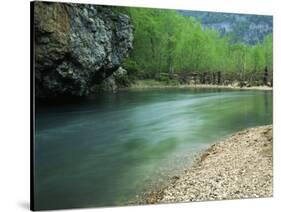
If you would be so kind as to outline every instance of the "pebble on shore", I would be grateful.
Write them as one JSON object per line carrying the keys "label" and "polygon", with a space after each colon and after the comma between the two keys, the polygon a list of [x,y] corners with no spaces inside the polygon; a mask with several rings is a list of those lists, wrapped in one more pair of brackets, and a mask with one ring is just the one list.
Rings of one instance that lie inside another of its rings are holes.
{"label": "pebble on shore", "polygon": [[247,129],[234,134],[224,140],[213,145],[198,158],[190,169],[186,170],[184,174],[180,176],[175,176],[169,185],[152,192],[146,196],[145,202],[149,204],[163,203],[199,201],[214,200],[266,197],[271,197],[273,193],[272,146],[272,125],[258,127]]}

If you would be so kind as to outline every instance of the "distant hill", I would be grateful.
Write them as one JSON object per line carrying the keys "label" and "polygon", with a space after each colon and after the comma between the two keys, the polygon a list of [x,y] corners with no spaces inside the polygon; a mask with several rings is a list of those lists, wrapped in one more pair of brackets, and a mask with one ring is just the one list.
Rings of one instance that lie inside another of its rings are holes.
{"label": "distant hill", "polygon": [[190,11],[178,10],[179,13],[185,16],[191,16],[198,20],[202,23],[203,28],[209,27],[218,31],[222,35],[230,35],[233,42],[237,42],[239,41],[250,44],[255,44],[260,41],[262,41],[264,36],[270,33],[272,33],[273,29],[273,20],[272,16],[254,15],[238,14],[224,13],[208,12],[194,11]]}

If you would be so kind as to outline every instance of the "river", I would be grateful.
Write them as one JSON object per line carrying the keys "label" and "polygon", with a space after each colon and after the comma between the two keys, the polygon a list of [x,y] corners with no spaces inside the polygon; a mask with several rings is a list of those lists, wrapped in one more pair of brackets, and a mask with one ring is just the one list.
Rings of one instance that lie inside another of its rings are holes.
{"label": "river", "polygon": [[35,155],[35,205],[37,209],[49,209],[123,205],[134,199],[136,195],[140,194],[150,186],[165,181],[168,176],[172,176],[190,165],[195,154],[205,149],[218,140],[232,133],[248,127],[268,124],[272,124],[272,91],[262,91],[215,89],[153,89],[147,90],[121,91],[115,94],[109,93],[100,94],[94,97],[62,104],[43,106],[36,105]]}

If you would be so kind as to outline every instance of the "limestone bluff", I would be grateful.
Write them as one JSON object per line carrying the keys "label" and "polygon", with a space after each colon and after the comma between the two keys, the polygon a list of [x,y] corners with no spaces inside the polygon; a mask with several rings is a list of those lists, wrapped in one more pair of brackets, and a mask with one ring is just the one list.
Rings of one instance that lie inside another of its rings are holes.
{"label": "limestone bluff", "polygon": [[66,4],[46,2],[34,2],[34,36],[35,84],[36,93],[35,94],[37,98],[46,98],[64,96],[85,96],[90,95],[93,91],[95,86],[111,75],[119,68],[123,58],[127,57],[129,52],[132,48],[133,42],[133,26],[130,19],[127,15],[115,13],[108,7],[92,5]]}

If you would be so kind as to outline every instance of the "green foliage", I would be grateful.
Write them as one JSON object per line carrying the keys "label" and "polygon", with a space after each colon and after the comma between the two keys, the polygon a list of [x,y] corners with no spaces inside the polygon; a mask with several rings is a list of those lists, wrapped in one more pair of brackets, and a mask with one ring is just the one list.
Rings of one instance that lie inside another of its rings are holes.
{"label": "green foliage", "polygon": [[114,76],[116,84],[120,87],[125,87],[129,86],[130,82],[129,78],[127,74],[123,75],[116,75]]}
{"label": "green foliage", "polygon": [[265,63],[270,72],[272,73],[273,69],[273,38],[272,34],[270,34],[266,36],[262,45],[263,50],[265,57]]}
{"label": "green foliage", "polygon": [[[122,65],[128,70],[129,78],[142,79],[154,79],[158,78],[161,82],[170,82],[169,76],[175,73],[208,72],[235,73],[242,81],[247,74],[263,72],[266,66],[272,75],[272,35],[267,35],[262,43],[259,43],[253,46],[248,44],[238,42],[234,43],[231,36],[221,36],[218,32],[211,29],[203,29],[200,22],[191,17],[183,16],[176,11],[170,10],[135,8],[121,8],[118,12],[125,13],[131,17],[134,27],[134,48],[129,57]],[[247,26],[239,25],[240,29]],[[167,73],[167,76],[161,75],[161,73]]]}
{"label": "green foliage", "polygon": [[136,62],[136,61],[129,58],[127,59],[123,62],[123,66],[128,72],[128,76],[131,81],[133,81],[139,78],[141,78],[140,69],[140,68]]}

